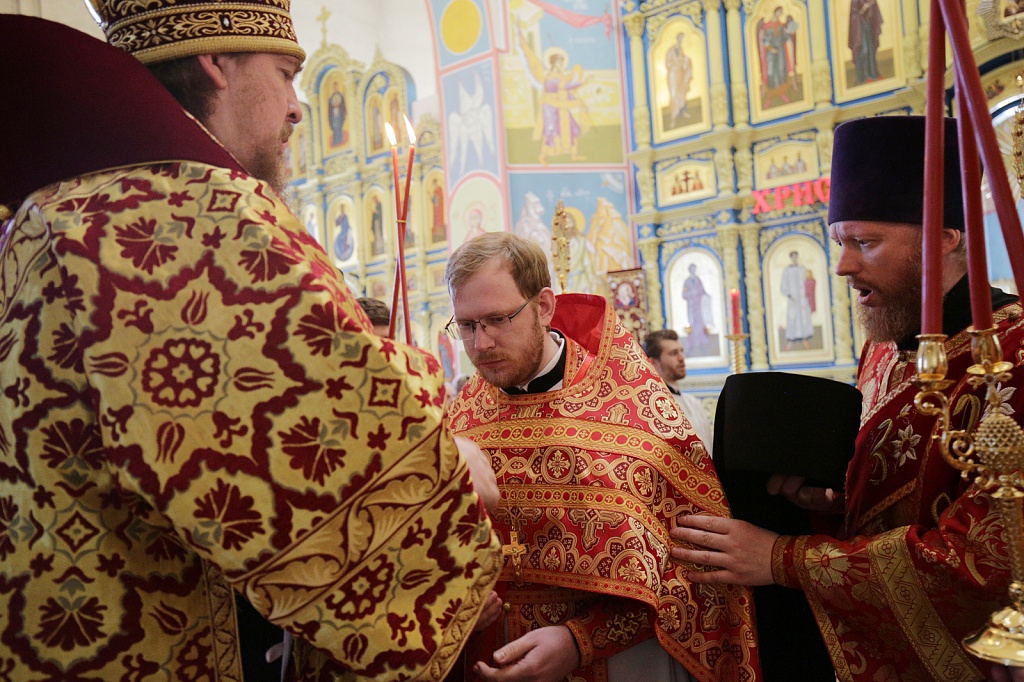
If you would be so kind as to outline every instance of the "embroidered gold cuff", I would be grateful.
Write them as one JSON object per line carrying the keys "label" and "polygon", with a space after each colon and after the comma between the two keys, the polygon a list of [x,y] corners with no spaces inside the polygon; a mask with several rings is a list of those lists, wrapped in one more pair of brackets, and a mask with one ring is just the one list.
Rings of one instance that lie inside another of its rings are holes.
{"label": "embroidered gold cuff", "polygon": [[580,667],[586,667],[592,665],[594,656],[594,648],[584,628],[575,619],[571,619],[562,624],[569,629],[575,641],[580,657]]}
{"label": "embroidered gold cuff", "polygon": [[782,535],[777,538],[773,546],[771,562],[771,567],[773,580],[776,584],[791,587],[799,587],[799,581],[795,579],[788,581],[786,567],[787,559],[792,560],[793,546],[797,538],[793,536],[788,536]]}

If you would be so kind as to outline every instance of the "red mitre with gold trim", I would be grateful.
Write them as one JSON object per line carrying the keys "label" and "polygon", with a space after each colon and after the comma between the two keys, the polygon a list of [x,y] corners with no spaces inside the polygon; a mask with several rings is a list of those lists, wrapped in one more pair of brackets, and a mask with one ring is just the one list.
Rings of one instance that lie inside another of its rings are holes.
{"label": "red mitre with gold trim", "polygon": [[127,2],[123,0],[87,0],[87,4],[110,44],[127,52],[146,65],[194,55],[239,52],[263,52],[287,54],[305,60],[305,51],[298,45],[290,12],[290,0],[150,0],[143,2]]}

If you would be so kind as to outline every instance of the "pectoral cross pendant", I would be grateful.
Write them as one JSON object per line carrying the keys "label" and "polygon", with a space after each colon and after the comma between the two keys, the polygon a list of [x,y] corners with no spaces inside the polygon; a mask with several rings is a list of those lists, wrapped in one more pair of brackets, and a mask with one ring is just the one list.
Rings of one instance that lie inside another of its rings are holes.
{"label": "pectoral cross pendant", "polygon": [[502,554],[511,558],[515,585],[518,587],[524,584],[522,560],[527,551],[527,545],[521,543],[519,533],[514,526],[510,532],[510,539],[509,543],[502,546]]}

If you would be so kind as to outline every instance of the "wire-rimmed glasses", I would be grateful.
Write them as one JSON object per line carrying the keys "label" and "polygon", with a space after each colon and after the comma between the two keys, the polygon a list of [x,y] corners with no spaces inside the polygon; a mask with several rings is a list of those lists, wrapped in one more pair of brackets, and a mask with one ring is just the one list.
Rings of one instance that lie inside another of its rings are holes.
{"label": "wire-rimmed glasses", "polygon": [[453,316],[444,328],[452,338],[468,341],[473,339],[478,327],[492,337],[500,336],[510,331],[512,320],[523,311],[528,304],[535,299],[536,294],[528,299],[515,311],[507,314],[492,315],[476,320],[456,320]]}

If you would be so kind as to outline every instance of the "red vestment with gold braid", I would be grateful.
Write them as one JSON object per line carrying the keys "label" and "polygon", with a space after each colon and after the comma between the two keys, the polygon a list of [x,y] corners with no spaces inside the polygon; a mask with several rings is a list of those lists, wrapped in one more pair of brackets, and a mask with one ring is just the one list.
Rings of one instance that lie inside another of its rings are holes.
{"label": "red vestment with gold braid", "polygon": [[490,660],[493,649],[541,626],[568,625],[579,645],[583,667],[573,672],[573,680],[605,680],[607,658],[655,635],[664,649],[701,682],[760,679],[750,592],[739,586],[693,585],[684,579],[691,567],[671,561],[669,529],[679,513],[730,514],[711,459],[677,404],[638,346],[603,298],[575,294],[559,296],[553,326],[566,336],[566,363],[563,388],[545,393],[512,397],[475,375],[454,402],[451,414],[453,431],[477,442],[490,455],[503,497],[494,518],[495,529],[508,544],[513,526],[528,546],[522,560],[522,586],[515,586],[512,561],[507,559],[497,588],[512,609],[470,647],[470,661]]}
{"label": "red vestment with gold braid", "polygon": [[[936,417],[922,415],[914,405],[916,368],[914,352],[899,351],[893,343],[868,343],[862,357],[858,385],[864,395],[864,413],[847,479],[846,521],[839,540],[820,535],[782,538],[774,545],[773,570],[776,582],[802,589],[809,599],[841,682],[945,680],[966,682],[986,679],[978,661],[965,652],[961,639],[984,624],[1006,598],[1010,570],[998,510],[990,495],[981,492],[944,461],[935,436]],[[984,388],[974,388],[967,382],[966,369],[972,363],[969,332],[963,330],[947,339],[948,377],[958,381],[948,392],[953,429],[972,429],[986,412]],[[1010,381],[1000,384],[1000,411],[1017,419],[1024,408],[1024,394],[1016,392],[1024,375],[1024,325],[1019,304],[1011,304],[995,312],[1004,357],[1014,364]]]}

